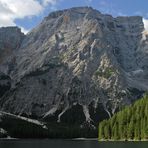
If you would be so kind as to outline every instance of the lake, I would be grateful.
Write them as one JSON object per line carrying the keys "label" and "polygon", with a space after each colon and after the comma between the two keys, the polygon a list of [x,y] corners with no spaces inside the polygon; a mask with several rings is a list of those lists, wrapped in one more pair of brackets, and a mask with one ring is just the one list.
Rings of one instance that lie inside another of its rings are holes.
{"label": "lake", "polygon": [[148,142],[99,142],[96,140],[62,140],[0,140],[0,148],[148,148]]}

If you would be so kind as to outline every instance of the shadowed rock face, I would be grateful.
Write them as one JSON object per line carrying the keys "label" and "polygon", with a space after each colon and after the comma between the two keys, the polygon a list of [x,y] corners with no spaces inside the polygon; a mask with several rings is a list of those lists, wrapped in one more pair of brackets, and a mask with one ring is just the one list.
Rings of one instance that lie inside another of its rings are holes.
{"label": "shadowed rock face", "polygon": [[[6,52],[5,44],[9,46],[10,54],[5,54],[6,58],[4,60],[1,56],[2,61],[0,65],[0,70],[11,78],[11,90],[0,98],[1,110],[13,113],[15,114],[46,118],[55,116],[55,120],[61,123],[63,118],[66,122],[69,115],[68,110],[73,114],[76,105],[78,105],[84,119],[88,123],[96,122],[95,118],[99,120],[99,116],[103,120],[102,113],[105,117],[110,116],[123,105],[130,104],[141,95],[148,90],[148,82],[147,78],[148,74],[148,42],[145,34],[143,34],[144,28],[142,18],[138,16],[132,17],[121,17],[113,18],[112,16],[102,14],[96,10],[88,7],[83,7],[81,8],[73,8],[66,10],[54,12],[50,14],[35,28],[25,36],[16,28],[9,31],[10,28],[1,28],[0,33],[2,37],[0,35],[0,54],[2,51]],[[3,39],[7,33],[10,35],[7,42]],[[95,114],[97,110],[98,115]]]}
{"label": "shadowed rock face", "polygon": [[11,70],[12,70],[15,65],[16,58],[15,55],[16,57],[16,52],[18,52],[18,50],[22,42],[22,41],[24,38],[25,37],[23,33],[22,34],[20,28],[16,27],[3,27],[1,28],[0,29],[0,62],[1,68],[0,68],[1,70],[0,71],[4,73],[8,73],[9,74]]}
{"label": "shadowed rock face", "polygon": [[0,73],[0,97],[2,97],[6,92],[10,90],[11,86],[11,81],[10,77],[2,73]]}

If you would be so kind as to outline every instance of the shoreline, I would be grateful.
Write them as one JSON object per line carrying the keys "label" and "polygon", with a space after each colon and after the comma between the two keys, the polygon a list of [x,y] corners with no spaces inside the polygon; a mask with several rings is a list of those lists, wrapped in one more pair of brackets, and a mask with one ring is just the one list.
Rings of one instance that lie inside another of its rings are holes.
{"label": "shoreline", "polygon": [[69,140],[80,141],[98,141],[98,138],[73,138]]}
{"label": "shoreline", "polygon": [[137,140],[127,139],[129,140],[125,139],[116,140],[110,139],[106,140],[102,139],[97,141],[102,142],[145,142],[143,141],[148,142],[148,139]]}
{"label": "shoreline", "polygon": [[8,138],[0,138],[0,142],[2,140],[7,140],[5,141],[9,140],[7,141],[11,140],[9,141],[14,140],[20,141],[23,140],[60,140],[67,141],[65,140],[70,141],[68,140],[75,141],[91,141],[106,142],[148,142],[148,139],[138,140],[130,140],[132,139],[128,140],[123,139],[119,140],[112,140],[114,139],[107,140],[103,140],[105,139],[98,140],[98,138],[78,138],[64,139],[58,139],[60,138],[55,139],[57,138],[53,139],[48,138],[50,139],[47,138],[43,139],[42,138],[38,139],[34,138],[36,139],[30,138],[32,139],[18,138],[6,137]]}

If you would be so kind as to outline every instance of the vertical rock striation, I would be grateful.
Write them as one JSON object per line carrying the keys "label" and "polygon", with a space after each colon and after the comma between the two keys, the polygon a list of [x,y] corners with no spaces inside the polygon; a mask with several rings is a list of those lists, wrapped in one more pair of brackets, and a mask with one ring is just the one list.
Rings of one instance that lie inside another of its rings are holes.
{"label": "vertical rock striation", "polygon": [[[113,18],[113,16],[101,14],[100,12],[89,7],[78,7],[51,13],[35,28],[25,36],[20,31],[18,28],[0,28],[0,52],[6,56],[0,56],[0,70],[11,78],[11,89],[4,95],[0,99],[1,110],[17,114],[43,118],[44,119],[54,117],[56,122],[66,122],[65,117],[68,112],[72,112],[74,107],[76,112],[80,106],[83,117],[85,122],[91,124],[104,118],[110,117],[123,105],[130,104],[141,95],[148,90],[148,82],[147,78],[148,74],[148,64],[147,60],[148,48],[147,35],[143,35],[144,27],[141,17],[137,16],[129,17],[121,17]],[[5,40],[7,33],[10,36]]]}

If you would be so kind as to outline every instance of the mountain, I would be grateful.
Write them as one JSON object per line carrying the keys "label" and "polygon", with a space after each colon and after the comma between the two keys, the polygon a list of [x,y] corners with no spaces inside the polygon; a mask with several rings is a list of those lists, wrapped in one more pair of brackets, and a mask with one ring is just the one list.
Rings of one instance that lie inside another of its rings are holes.
{"label": "mountain", "polygon": [[103,14],[96,10],[90,7],[78,7],[50,13],[41,23],[26,35],[22,34],[19,28],[13,27],[0,28],[0,107],[2,111],[35,119],[46,121],[50,123],[69,125],[76,125],[80,127],[91,127],[93,130],[98,124],[98,122],[110,117],[124,105],[129,105],[142,96],[148,89],[148,36],[144,28],[142,17],[138,16],[126,17],[119,17],[115,18],[110,15]]}
{"label": "mountain", "polygon": [[145,95],[143,98],[137,101],[132,105],[128,107],[126,107],[121,111],[113,116],[111,119],[102,121],[99,125],[99,139],[102,140],[112,140],[110,139],[117,140],[147,140],[148,138],[148,95]]}

